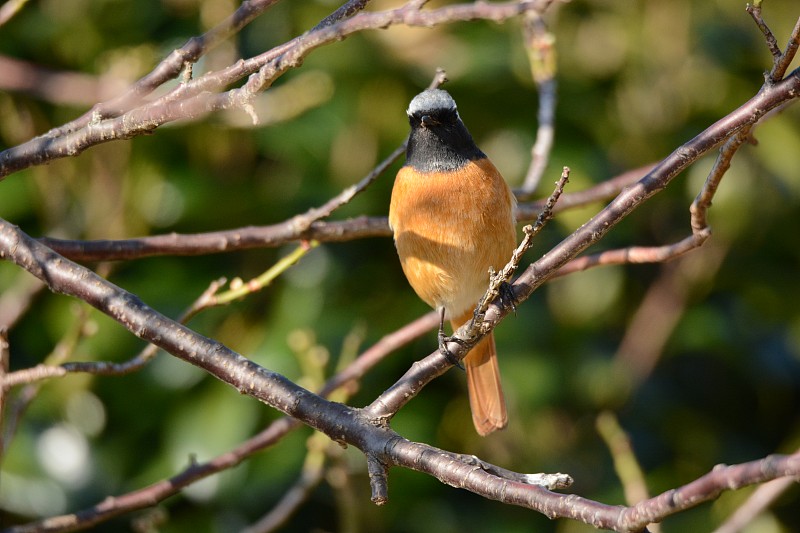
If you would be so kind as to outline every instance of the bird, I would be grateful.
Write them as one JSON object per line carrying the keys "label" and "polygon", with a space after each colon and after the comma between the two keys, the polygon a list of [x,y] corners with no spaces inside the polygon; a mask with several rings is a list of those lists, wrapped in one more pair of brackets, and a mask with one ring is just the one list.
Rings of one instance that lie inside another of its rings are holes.
{"label": "bird", "polygon": [[[417,295],[440,313],[439,346],[444,355],[453,358],[445,346],[450,339],[444,335],[444,321],[448,318],[454,331],[473,317],[474,308],[488,288],[490,268],[499,271],[508,262],[516,245],[515,197],[497,168],[478,147],[459,115],[455,101],[446,90],[428,89],[412,98],[407,111],[410,127],[405,163],[396,176],[390,200],[389,221],[403,272]],[[508,421],[507,408],[501,382],[494,336],[492,331],[475,344],[464,359],[473,424],[478,434],[484,436],[505,427]]]}

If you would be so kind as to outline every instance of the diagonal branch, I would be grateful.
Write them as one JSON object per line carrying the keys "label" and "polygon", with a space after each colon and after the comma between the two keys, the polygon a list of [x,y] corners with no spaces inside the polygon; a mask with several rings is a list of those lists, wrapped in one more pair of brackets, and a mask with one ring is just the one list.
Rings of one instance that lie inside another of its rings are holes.
{"label": "diagonal branch", "polygon": [[[620,221],[651,197],[663,189],[681,172],[705,154],[730,138],[745,133],[772,109],[800,98],[800,68],[778,84],[765,84],[757,95],[729,115],[721,119],[677,149],[635,184],[628,187],[600,212],[526,269],[512,285],[516,302],[522,302],[549,279],[559,274],[560,270],[584,250],[601,239]],[[365,409],[372,415],[384,419],[389,419],[424,388],[428,383],[448,370],[452,365],[452,358],[445,357],[438,350],[425,358],[416,362],[397,382]],[[469,322],[453,333],[461,342],[450,342],[448,347],[454,357],[460,359],[464,357],[471,346],[495,327],[512,309],[495,301],[487,309],[480,331],[475,335]],[[712,171],[704,190],[711,194],[724,173],[721,169],[718,174]],[[693,234],[679,244],[687,250],[696,247],[692,242],[696,238]],[[631,248],[621,251],[622,258],[629,262],[633,253]],[[711,197],[701,192],[698,202],[702,204]],[[720,157],[720,165],[729,164],[730,158]],[[705,213],[702,208],[697,213]],[[668,254],[665,248],[661,253]]]}
{"label": "diagonal branch", "polygon": [[627,188],[605,208],[528,268],[514,284],[516,295],[521,300],[526,299],[559,269],[581,252],[601,239],[620,221],[651,197],[663,189],[679,174],[699,158],[742,130],[750,127],[762,118],[771,110],[800,98],[800,70],[796,70],[780,83],[764,85],[757,95],[727,116],[721,119],[677,149],[660,163],[637,183]]}
{"label": "diagonal branch", "polygon": [[559,269],[555,276],[559,277],[596,266],[605,265],[665,262],[683,255],[703,245],[711,237],[711,230],[708,224],[707,216],[712,200],[723,177],[730,167],[731,160],[740,147],[749,139],[752,125],[747,125],[725,142],[703,186],[690,207],[690,222],[692,233],[677,243],[655,247],[636,246],[600,252],[596,254],[580,257],[572,260]]}
{"label": "diagonal branch", "polygon": [[[236,11],[203,35],[190,38],[182,47],[174,50],[149,73],[133,84],[125,93],[110,101],[98,104],[82,116],[48,133],[49,137],[58,137],[72,131],[82,129],[98,119],[118,116],[140,104],[143,99],[165,83],[178,77],[184,70],[222,42],[234,35],[280,0],[244,0]],[[336,21],[343,17],[342,8],[354,6],[352,0],[324,20]]]}
{"label": "diagonal branch", "polygon": [[[222,471],[232,468],[256,453],[263,451],[275,444],[292,431],[302,426],[298,420],[288,417],[282,417],[254,436],[246,440],[233,449],[206,462],[189,464],[184,470],[169,478],[121,495],[105,499],[96,505],[76,512],[31,523],[12,529],[15,533],[32,532],[41,533],[46,532],[53,533],[84,529],[123,514],[152,506],[180,492],[183,488]],[[438,326],[438,315],[433,311],[382,338],[356,358],[353,362],[329,379],[319,392],[321,396],[327,397],[340,388],[357,381],[395,350]]]}
{"label": "diagonal branch", "polygon": [[[337,434],[334,427],[353,417],[353,410],[342,405],[327,401],[295,384],[285,377],[261,367],[218,342],[203,336],[149,307],[136,296],[114,285],[90,270],[67,260],[30,237],[15,226],[0,218],[0,256],[15,263],[46,283],[51,291],[79,298],[111,317],[136,336],[156,345],[180,359],[204,369],[217,378],[237,388],[241,393],[250,395],[284,413],[301,420],[327,434]],[[320,418],[320,412],[327,412],[331,418]]]}
{"label": "diagonal branch", "polygon": [[[368,420],[361,411],[322,398],[294,384],[284,377],[261,367],[222,345],[170,320],[147,306],[135,296],[115,286],[88,270],[65,259],[3,220],[0,224],[0,256],[12,261],[47,283],[51,290],[81,298],[112,317],[134,334],[207,371],[223,381],[339,441],[351,443],[364,451],[370,464],[399,465],[430,473],[446,483],[464,488],[494,499],[534,509],[551,516],[567,516],[598,526],[624,531],[640,530],[649,523],[710,498],[727,488],[787,475],[797,475],[800,468],[798,456],[768,458],[760,462],[718,469],[695,482],[627,509],[593,502],[574,496],[563,496],[535,486],[508,481],[441,453],[427,446],[406,441],[378,420]],[[741,108],[712,126],[672,154],[635,185],[625,190],[609,206],[529,268],[514,285],[518,297],[524,299],[572,257],[600,238],[617,222],[670,182],[680,171],[731,135],[755,123],[772,108],[797,98],[800,78],[796,72],[784,81],[764,89]],[[418,371],[426,366],[442,372],[450,366],[443,357],[430,357],[417,364],[402,378],[406,383],[404,393],[412,396],[433,377]],[[504,311],[493,305],[486,312],[491,328],[502,318]]]}
{"label": "diagonal branch", "polygon": [[767,47],[773,57],[773,67],[770,71],[765,73],[765,77],[768,83],[772,83],[782,80],[800,45],[800,17],[796,22],[787,44],[785,51],[781,52],[775,36],[762,17],[761,1],[757,0],[754,4],[747,4],[746,10],[751,16],[759,29],[764,35]]}
{"label": "diagonal branch", "polygon": [[[301,65],[306,56],[318,48],[366,30],[384,29],[391,26],[430,27],[443,24],[480,19],[500,22],[527,12],[544,10],[554,0],[522,0],[503,3],[488,3],[460,4],[424,11],[413,1],[397,9],[370,13],[362,12],[349,18],[318,27],[265,53],[236,63],[229,67],[183,83],[165,95],[151,102],[144,103],[121,114],[105,118],[103,113],[96,110],[82,127],[56,130],[0,153],[0,179],[20,170],[68,156],[75,156],[94,145],[150,133],[162,125],[181,119],[195,119],[214,111],[235,108],[246,108],[256,94],[265,90],[284,73]],[[248,76],[249,80],[240,87],[217,93],[220,89]]]}

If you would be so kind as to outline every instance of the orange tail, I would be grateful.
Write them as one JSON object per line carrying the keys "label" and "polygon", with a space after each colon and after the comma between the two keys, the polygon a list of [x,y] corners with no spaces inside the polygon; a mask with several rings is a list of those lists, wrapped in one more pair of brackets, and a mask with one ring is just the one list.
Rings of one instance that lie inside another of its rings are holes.
{"label": "orange tail", "polygon": [[[502,389],[493,333],[490,333],[475,346],[463,360],[466,368],[469,397],[473,421],[476,430],[482,437],[507,426],[507,411],[504,396]],[[461,324],[452,323],[454,330]],[[470,312],[469,318],[473,317]]]}

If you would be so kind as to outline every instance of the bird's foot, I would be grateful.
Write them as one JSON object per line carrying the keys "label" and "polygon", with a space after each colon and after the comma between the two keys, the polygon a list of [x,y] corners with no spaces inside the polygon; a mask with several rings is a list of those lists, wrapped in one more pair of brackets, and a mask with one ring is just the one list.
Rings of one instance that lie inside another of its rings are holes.
{"label": "bird's foot", "polygon": [[449,342],[454,342],[462,346],[466,346],[468,344],[463,340],[454,336],[446,336],[441,329],[438,336],[439,350],[451,364],[465,371],[465,369],[460,360],[446,347]]}

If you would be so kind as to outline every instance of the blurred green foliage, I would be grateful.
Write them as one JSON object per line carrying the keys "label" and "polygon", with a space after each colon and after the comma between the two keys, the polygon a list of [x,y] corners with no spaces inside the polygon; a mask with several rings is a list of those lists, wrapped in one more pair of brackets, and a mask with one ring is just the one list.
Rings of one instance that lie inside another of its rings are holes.
{"label": "blurred green foliage", "polygon": [[[402,435],[521,471],[562,471],[575,476],[575,493],[612,504],[625,502],[608,450],[594,429],[597,413],[613,410],[630,436],[652,494],[686,483],[718,464],[746,461],[800,447],[800,149],[799,108],[795,104],[754,131],[759,144],[740,149],[709,214],[715,237],[706,247],[673,264],[599,268],[549,283],[496,330],[511,416],[508,430],[481,440],[471,428],[463,375],[455,370],[428,386],[392,423]],[[255,105],[266,125],[254,128],[242,111],[223,112],[194,123],[168,125],[151,136],[94,147],[80,156],[17,173],[0,184],[0,215],[34,236],[111,239],[172,232],[198,232],[275,223],[320,204],[363,176],[405,138],[407,102],[443,67],[462,116],[478,142],[514,186],[523,179],[534,134],[537,101],[517,20],[501,25],[476,21],[418,30],[399,27],[360,34],[314,52],[300,69],[287,73]],[[580,190],[623,171],[658,160],[755,94],[772,62],[762,37],[740,2],[574,0],[548,13],[559,57],[556,142],[540,194],[545,195],[565,164],[573,169],[569,190]],[[162,353],[146,370],[124,377],[71,376],[43,383],[8,449],[0,476],[0,525],[76,510],[173,475],[192,460],[205,461],[230,449],[277,417],[274,411]],[[0,148],[10,147],[66,122],[150,70],[168,52],[209,28],[238,6],[232,0],[43,0],[29,4],[0,30],[0,54],[85,77],[96,93],[76,92],[67,84],[48,88],[59,100],[25,92],[0,92]],[[293,379],[302,379],[294,338],[322,347],[333,369],[348,334],[361,331],[363,348],[427,311],[404,280],[390,238],[321,245],[272,286],[256,295],[195,317],[190,327]],[[284,529],[288,531],[452,532],[589,531],[587,526],[496,504],[411,471],[391,470],[389,505],[371,505],[364,458],[349,450],[333,454],[327,478]],[[164,532],[236,531],[268,511],[298,478],[310,431],[303,429],[241,465],[160,504],[161,514],[133,513],[95,528],[99,531],[130,531],[133,519],[152,518]],[[67,298],[41,292],[10,332],[11,371],[40,364],[70,332],[83,331],[69,359],[124,361],[144,346],[109,319]],[[169,316],[176,316],[216,278],[256,277],[292,246],[195,258],[165,257],[102,265],[110,279]],[[673,242],[689,233],[688,208],[713,160],[706,157],[613,231],[596,249]],[[263,51],[308,29],[336,7],[335,2],[281,2],[196,65],[196,74]],[[396,353],[364,378],[351,403],[365,405],[435,346],[434,332]],[[747,488],[665,522],[662,531],[709,531],[752,492]],[[796,486],[747,532],[798,531],[800,495]],[[386,214],[394,169],[332,218]],[[599,209],[600,204],[562,214],[549,226],[528,258],[543,253]],[[782,46],[799,12],[794,0],[767,0],[763,12]],[[636,377],[639,352],[621,354],[622,339],[648,340],[650,330],[667,331],[650,370]],[[664,279],[674,284],[638,333],[629,329],[646,296]],[[0,263],[0,289],[7,302],[31,277],[8,263]],[[382,0],[372,10],[397,6]]]}

